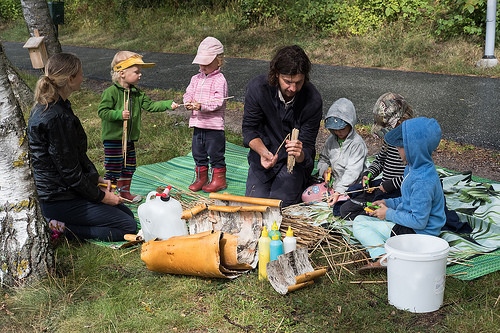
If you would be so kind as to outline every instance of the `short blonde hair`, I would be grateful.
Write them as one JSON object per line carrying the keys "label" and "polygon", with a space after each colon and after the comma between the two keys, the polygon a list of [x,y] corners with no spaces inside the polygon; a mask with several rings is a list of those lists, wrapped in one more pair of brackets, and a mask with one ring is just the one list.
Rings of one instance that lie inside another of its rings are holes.
{"label": "short blonde hair", "polygon": [[115,55],[111,63],[111,77],[113,82],[117,82],[120,76],[120,71],[114,71],[114,66],[132,57],[139,56],[141,56],[140,55],[134,52],[128,51],[120,51],[115,54]]}
{"label": "short blonde hair", "polygon": [[71,53],[58,53],[49,58],[45,67],[44,74],[39,79],[36,84],[35,91],[35,102],[43,105],[47,105],[51,102],[55,101],[59,98],[60,92],[64,91],[67,87],[69,79],[76,77],[76,76],[82,68],[81,60],[75,55]]}

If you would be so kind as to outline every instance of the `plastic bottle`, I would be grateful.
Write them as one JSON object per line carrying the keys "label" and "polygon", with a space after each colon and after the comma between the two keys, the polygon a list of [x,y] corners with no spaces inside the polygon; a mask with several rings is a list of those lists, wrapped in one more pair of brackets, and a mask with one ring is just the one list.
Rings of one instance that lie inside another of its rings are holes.
{"label": "plastic bottle", "polygon": [[277,257],[282,254],[283,254],[283,242],[280,240],[278,235],[276,234],[275,234],[270,242],[269,247],[270,245],[270,261],[277,260]]}
{"label": "plastic bottle", "polygon": [[296,247],[297,244],[296,237],[293,236],[293,232],[292,230],[290,225],[286,233],[286,237],[283,240],[283,245],[284,253],[287,253],[296,250],[297,246]]}
{"label": "plastic bottle", "polygon": [[[187,225],[181,218],[183,210],[181,204],[169,195],[171,187],[169,186],[160,194],[155,191],[151,191],[147,196],[146,201],[138,207],[137,211],[145,242],[157,238],[164,240],[174,236],[188,235]],[[154,200],[150,199],[154,196],[156,197]]]}
{"label": "plastic bottle", "polygon": [[281,240],[281,234],[277,225],[276,221],[274,221],[272,227],[271,226],[271,231],[269,233],[269,238],[272,239],[272,237],[276,234],[278,235],[280,240]]}
{"label": "plastic bottle", "polygon": [[268,235],[268,232],[266,226],[264,226],[261,235],[258,242],[259,260],[259,271],[258,269],[259,275],[259,280],[267,279],[267,270],[266,268],[267,264],[270,260],[270,248],[269,243],[270,245],[271,240]]}

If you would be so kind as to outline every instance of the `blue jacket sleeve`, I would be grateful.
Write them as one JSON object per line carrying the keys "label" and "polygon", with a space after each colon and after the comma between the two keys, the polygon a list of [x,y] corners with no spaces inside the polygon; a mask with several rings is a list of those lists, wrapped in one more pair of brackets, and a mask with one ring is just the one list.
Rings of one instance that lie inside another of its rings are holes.
{"label": "blue jacket sleeve", "polygon": [[[386,213],[386,219],[395,223],[417,230],[422,230],[426,228],[432,208],[433,197],[432,190],[425,181],[416,181],[411,186],[409,198],[404,199],[398,198],[395,199],[405,200],[409,210],[397,209],[397,207],[388,209]],[[392,202],[391,206],[397,201],[394,199],[388,199],[385,203]]]}

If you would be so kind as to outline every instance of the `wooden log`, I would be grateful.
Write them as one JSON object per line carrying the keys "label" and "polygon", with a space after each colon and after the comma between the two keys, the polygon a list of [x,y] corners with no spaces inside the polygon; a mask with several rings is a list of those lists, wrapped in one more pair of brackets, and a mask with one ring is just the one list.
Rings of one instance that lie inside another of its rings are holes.
{"label": "wooden log", "polygon": [[270,208],[267,206],[232,206],[214,205],[210,205],[209,204],[208,209],[214,211],[228,212],[232,213],[240,211],[243,212],[265,212]]}
{"label": "wooden log", "polygon": [[190,209],[184,210],[181,216],[182,219],[188,219],[192,217],[200,212],[204,210],[208,207],[206,203],[202,203],[202,204],[196,206]]}
{"label": "wooden log", "polygon": [[302,283],[298,283],[294,285],[288,286],[288,292],[292,292],[294,291],[310,285],[313,284],[314,284],[314,280],[310,280]]}
{"label": "wooden log", "polygon": [[323,268],[324,269],[319,269],[312,272],[308,272],[301,275],[295,277],[296,283],[298,284],[306,282],[314,279],[321,276],[325,275],[327,270]]}
{"label": "wooden log", "polygon": [[251,204],[264,206],[279,207],[281,206],[281,200],[250,197],[233,195],[217,193],[210,193],[209,196],[210,199],[216,199],[228,201],[233,201]]}

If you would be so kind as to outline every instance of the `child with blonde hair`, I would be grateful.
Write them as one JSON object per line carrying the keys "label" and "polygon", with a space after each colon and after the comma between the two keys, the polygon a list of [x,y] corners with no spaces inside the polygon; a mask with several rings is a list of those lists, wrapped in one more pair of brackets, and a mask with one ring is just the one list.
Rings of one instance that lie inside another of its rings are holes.
{"label": "child with blonde hair", "polygon": [[136,168],[136,153],[134,144],[139,138],[140,134],[142,109],[151,112],[162,112],[168,109],[174,110],[178,106],[173,100],[159,101],[153,101],[141,90],[137,86],[142,75],[141,69],[153,67],[155,63],[144,63],[141,55],[128,51],[118,51],[111,62],[111,75],[113,84],[103,92],[100,104],[98,108],[98,114],[101,119],[101,136],[104,145],[106,174],[104,178],[116,184],[122,197],[134,203],[142,201],[142,196],[135,196],[130,193],[131,180]]}
{"label": "child with blonde hair", "polygon": [[[188,126],[194,128],[192,143],[192,153],[196,166],[196,180],[188,187],[192,191],[216,192],[227,188],[226,177],[225,150],[224,116],[228,91],[226,80],[220,69],[223,63],[223,44],[214,37],[207,37],[200,44],[193,64],[199,64],[199,73],[192,77],[183,99],[187,109],[192,111]],[[211,164],[211,182],[208,178],[208,168]]]}

